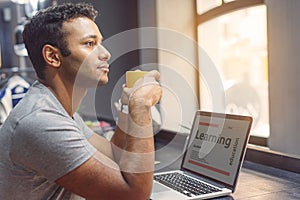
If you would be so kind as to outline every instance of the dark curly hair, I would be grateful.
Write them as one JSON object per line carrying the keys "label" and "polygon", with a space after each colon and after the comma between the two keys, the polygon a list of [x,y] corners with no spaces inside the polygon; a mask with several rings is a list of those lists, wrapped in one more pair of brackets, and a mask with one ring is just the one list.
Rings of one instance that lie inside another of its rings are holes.
{"label": "dark curly hair", "polygon": [[66,34],[64,34],[62,30],[62,26],[63,22],[76,18],[81,17],[87,17],[94,21],[98,14],[98,11],[94,9],[92,5],[84,3],[79,3],[75,4],[69,3],[64,4],[55,6],[52,6],[40,11],[25,25],[23,33],[23,39],[30,59],[34,67],[38,77],[42,79],[45,77],[44,70],[45,62],[42,55],[42,49],[44,45],[49,44],[53,46],[58,48],[61,52],[63,56],[69,56],[71,53],[68,46],[66,39],[65,40]]}

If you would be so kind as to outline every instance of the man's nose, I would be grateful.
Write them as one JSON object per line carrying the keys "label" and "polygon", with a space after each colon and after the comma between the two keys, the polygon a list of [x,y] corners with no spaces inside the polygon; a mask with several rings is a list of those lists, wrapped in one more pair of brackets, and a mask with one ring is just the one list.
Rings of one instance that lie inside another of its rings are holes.
{"label": "man's nose", "polygon": [[111,56],[111,54],[109,52],[104,46],[100,45],[99,47],[99,51],[100,55],[99,53],[100,59],[100,60],[105,61],[106,61],[110,60]]}

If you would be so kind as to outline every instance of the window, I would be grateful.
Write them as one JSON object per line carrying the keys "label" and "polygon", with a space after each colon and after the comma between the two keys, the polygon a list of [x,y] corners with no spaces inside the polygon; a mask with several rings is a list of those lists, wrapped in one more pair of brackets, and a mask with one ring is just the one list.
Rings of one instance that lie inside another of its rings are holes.
{"label": "window", "polygon": [[200,0],[198,0],[197,3],[197,13],[200,14],[201,14],[208,11],[221,5],[222,5],[222,0],[205,1]]}
{"label": "window", "polygon": [[[266,6],[263,4],[248,6],[247,1],[229,0],[223,1],[219,7],[212,7],[220,3],[220,1],[215,1],[197,0],[198,24],[198,42],[201,48],[208,54],[218,71],[225,91],[225,112],[229,113],[250,115],[254,118],[251,135],[253,136],[267,138],[269,134],[268,71],[267,33],[266,10]],[[207,88],[200,76],[200,108],[204,110],[212,110],[211,101],[207,99]],[[200,7],[207,8],[213,8],[211,14],[209,10],[205,13],[201,12]]]}

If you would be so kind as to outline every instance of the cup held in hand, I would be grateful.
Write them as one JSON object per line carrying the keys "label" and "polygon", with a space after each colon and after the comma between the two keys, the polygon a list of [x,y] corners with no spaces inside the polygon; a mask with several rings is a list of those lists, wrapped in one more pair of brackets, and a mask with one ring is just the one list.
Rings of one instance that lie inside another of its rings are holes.
{"label": "cup held in hand", "polygon": [[141,77],[145,75],[145,74],[149,72],[146,71],[127,71],[126,74],[126,86],[130,88],[133,87],[134,83]]}

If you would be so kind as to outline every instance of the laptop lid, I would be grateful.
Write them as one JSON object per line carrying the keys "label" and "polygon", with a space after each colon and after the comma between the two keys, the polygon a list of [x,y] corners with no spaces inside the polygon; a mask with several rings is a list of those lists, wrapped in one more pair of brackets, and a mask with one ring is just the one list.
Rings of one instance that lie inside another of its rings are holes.
{"label": "laptop lid", "polygon": [[223,185],[234,192],[236,186],[239,173],[244,157],[247,143],[248,143],[252,121],[252,117],[228,114],[214,113],[213,112],[197,111],[195,115],[193,124],[187,145],[186,151],[183,158],[181,169],[206,178]]}

